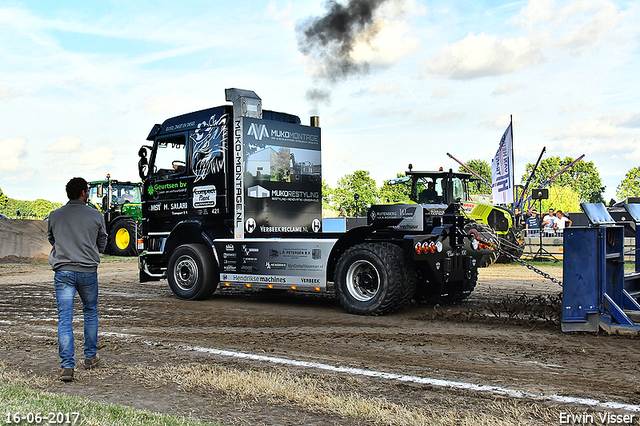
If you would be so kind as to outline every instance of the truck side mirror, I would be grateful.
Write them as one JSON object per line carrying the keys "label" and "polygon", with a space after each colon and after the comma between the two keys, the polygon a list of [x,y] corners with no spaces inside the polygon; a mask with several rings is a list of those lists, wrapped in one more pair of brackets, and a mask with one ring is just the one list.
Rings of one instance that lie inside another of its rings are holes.
{"label": "truck side mirror", "polygon": [[139,150],[138,154],[140,158],[138,165],[139,175],[142,180],[143,180],[147,177],[148,171],[147,148],[149,147],[143,146]]}

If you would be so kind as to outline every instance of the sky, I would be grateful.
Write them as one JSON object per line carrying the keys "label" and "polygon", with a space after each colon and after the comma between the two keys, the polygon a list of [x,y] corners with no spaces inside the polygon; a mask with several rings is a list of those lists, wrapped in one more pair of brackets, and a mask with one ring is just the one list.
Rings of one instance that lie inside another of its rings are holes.
{"label": "sky", "polygon": [[136,1],[122,0],[41,2],[0,0],[0,188],[8,197],[23,200],[45,199],[66,202],[64,186],[71,177],[81,176],[88,180],[102,179],[107,173],[119,180],[137,180],[137,153],[154,124],[184,113],[225,104],[224,88],[252,89],[262,100],[263,108],[295,114],[306,124],[312,114],[321,116],[323,177],[332,188],[343,175],[366,169],[379,186],[412,164],[416,170],[459,168],[447,153],[465,162],[475,158],[490,162],[512,118],[516,181],[520,181],[527,163],[534,163],[545,146],[545,157],[584,157],[594,163],[606,188],[605,199],[615,198],[615,190],[629,170],[640,165],[640,1],[583,0],[475,1],[374,0],[371,18],[348,34],[348,43],[308,37],[307,29],[347,1],[328,3],[324,0]]}

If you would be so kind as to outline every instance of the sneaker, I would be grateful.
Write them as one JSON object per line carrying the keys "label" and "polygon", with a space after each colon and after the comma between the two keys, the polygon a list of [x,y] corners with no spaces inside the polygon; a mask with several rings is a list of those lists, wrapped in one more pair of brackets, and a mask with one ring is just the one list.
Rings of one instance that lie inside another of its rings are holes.
{"label": "sneaker", "polygon": [[95,367],[99,364],[100,360],[99,356],[97,354],[96,357],[92,359],[85,359],[84,362],[84,368],[87,369],[91,369]]}
{"label": "sneaker", "polygon": [[74,380],[74,369],[70,368],[62,368],[60,372],[60,380],[64,382],[69,382]]}

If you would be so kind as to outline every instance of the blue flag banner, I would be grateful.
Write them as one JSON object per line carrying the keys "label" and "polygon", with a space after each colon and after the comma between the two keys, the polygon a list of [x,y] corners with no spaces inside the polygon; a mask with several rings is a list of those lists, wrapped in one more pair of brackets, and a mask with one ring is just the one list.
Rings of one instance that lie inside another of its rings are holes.
{"label": "blue flag banner", "polygon": [[511,129],[511,123],[502,136],[499,147],[492,162],[492,192],[494,204],[506,204],[514,202],[514,179],[512,159],[512,153],[513,145]]}

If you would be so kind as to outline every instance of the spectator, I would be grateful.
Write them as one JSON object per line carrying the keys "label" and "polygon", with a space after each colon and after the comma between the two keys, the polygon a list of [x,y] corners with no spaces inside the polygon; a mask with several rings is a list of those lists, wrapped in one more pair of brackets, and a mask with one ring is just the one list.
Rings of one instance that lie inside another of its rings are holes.
{"label": "spectator", "polygon": [[99,358],[97,352],[98,324],[98,285],[97,268],[100,261],[99,253],[104,251],[107,241],[107,236],[104,219],[100,212],[86,206],[89,194],[87,182],[82,178],[73,178],[66,185],[67,196],[69,200],[67,204],[51,213],[48,222],[48,239],[52,246],[49,261],[54,272],[54,283],[58,313],[58,331],[59,353],[61,360],[60,381],[73,381],[75,364],[74,355],[74,340],[72,327],[74,298],[77,290],[83,303],[84,323],[84,365],[87,370],[97,365]]}
{"label": "spectator", "polygon": [[555,228],[555,227],[554,223],[555,219],[554,209],[550,207],[548,215],[545,215],[542,221],[542,227],[546,230],[550,230]]}
{"label": "spectator", "polygon": [[517,228],[521,228],[522,223],[523,219],[520,208],[515,208],[514,213],[515,217],[516,225]]}
{"label": "spectator", "polygon": [[569,227],[572,225],[572,221],[567,217],[563,216],[563,212],[560,210],[557,211],[557,216],[554,221],[554,223],[555,229],[559,230],[563,230],[566,228],[564,227]]}
{"label": "spectator", "polygon": [[537,215],[539,213],[535,210],[531,210],[531,216],[526,219],[525,226],[528,231],[531,232],[535,230],[536,231],[540,229],[539,219]]}

